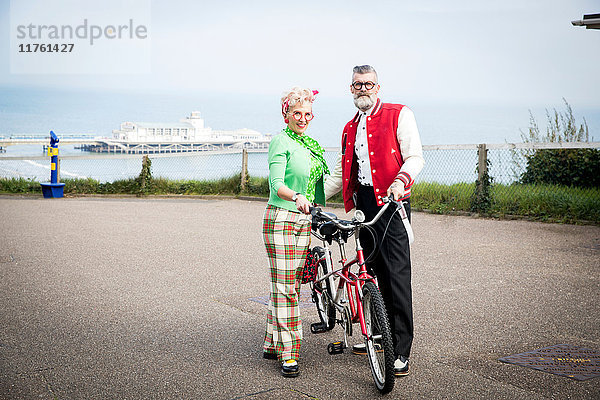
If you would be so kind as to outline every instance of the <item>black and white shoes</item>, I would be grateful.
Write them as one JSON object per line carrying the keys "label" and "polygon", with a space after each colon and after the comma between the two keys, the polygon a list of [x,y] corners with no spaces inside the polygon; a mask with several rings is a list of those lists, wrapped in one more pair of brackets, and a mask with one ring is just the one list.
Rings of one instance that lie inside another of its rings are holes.
{"label": "black and white shoes", "polygon": [[[399,356],[394,363],[394,370],[395,376],[400,377],[405,376],[409,374],[409,359],[404,356]],[[353,346],[352,349],[353,354],[362,355],[367,355],[366,345],[364,343],[360,343]],[[375,343],[376,351],[378,352],[383,351],[380,344]]]}
{"label": "black and white shoes", "polygon": [[408,357],[400,356],[395,360],[394,367],[395,376],[399,377],[408,375],[409,373],[409,361]]}
{"label": "black and white shoes", "polygon": [[[295,360],[292,359],[288,360],[282,361],[281,374],[286,377],[295,377],[299,375],[299,369],[298,362]],[[263,352],[263,358],[266,359],[277,360],[278,358],[277,354],[267,352]]]}
{"label": "black and white shoes", "polygon": [[299,369],[298,362],[295,360],[287,360],[282,362],[282,366],[281,373],[284,377],[297,377],[299,374]]}

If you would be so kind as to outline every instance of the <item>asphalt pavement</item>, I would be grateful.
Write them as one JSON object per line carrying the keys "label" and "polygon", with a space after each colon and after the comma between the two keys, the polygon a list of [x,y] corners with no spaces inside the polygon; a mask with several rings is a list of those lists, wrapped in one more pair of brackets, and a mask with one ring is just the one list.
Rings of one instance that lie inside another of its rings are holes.
{"label": "asphalt pavement", "polygon": [[[269,277],[260,228],[265,202],[228,199],[174,198],[81,198],[43,199],[39,197],[0,196],[0,399],[375,399],[381,397],[374,387],[366,357],[350,354],[328,355],[326,345],[343,337],[341,327],[317,336],[310,333],[309,324],[318,320],[313,304],[303,299],[304,334],[298,379],[280,377],[278,363],[261,358]],[[600,399],[600,378],[580,381],[498,361],[501,357],[564,343],[600,351],[600,227],[551,224],[417,213],[412,214],[416,240],[412,247],[415,334],[409,377],[399,378],[387,399]],[[357,344],[362,339],[356,334],[350,339]]]}

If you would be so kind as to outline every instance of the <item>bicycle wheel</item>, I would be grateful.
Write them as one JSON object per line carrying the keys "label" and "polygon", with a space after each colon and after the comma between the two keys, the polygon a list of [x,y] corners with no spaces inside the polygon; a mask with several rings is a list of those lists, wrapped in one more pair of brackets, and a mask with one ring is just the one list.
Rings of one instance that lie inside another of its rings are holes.
{"label": "bicycle wheel", "polygon": [[[315,284],[313,288],[313,298],[317,308],[318,314],[322,323],[326,330],[330,330],[334,328],[336,320],[336,309],[331,303],[332,288],[331,285],[331,277]],[[318,264],[316,277],[317,281],[323,277],[329,272],[326,261],[323,259]],[[313,250],[320,259],[325,255],[325,249],[316,246]]]}
{"label": "bicycle wheel", "polygon": [[388,393],[393,389],[395,381],[394,366],[395,359],[392,340],[388,318],[383,299],[376,285],[371,282],[367,282],[363,287],[363,297],[362,302],[367,334],[368,336],[365,341],[368,357],[376,387],[382,393]]}

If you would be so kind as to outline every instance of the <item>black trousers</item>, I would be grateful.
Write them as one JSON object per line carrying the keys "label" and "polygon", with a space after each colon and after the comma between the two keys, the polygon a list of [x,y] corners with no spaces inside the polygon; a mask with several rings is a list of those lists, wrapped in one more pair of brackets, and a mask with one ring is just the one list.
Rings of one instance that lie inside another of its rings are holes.
{"label": "black trousers", "polygon": [[[402,356],[409,357],[413,338],[413,323],[410,251],[407,232],[399,214],[395,212],[395,208],[392,204],[386,212],[373,227],[378,241],[378,246],[374,246],[373,235],[366,229],[361,230],[360,239],[367,262],[367,269],[375,274],[387,310],[396,356]],[[356,201],[357,209],[363,211],[366,217],[366,222],[372,220],[380,209],[376,202],[372,187],[368,187],[359,185]],[[405,200],[404,204],[410,220],[410,202]]]}

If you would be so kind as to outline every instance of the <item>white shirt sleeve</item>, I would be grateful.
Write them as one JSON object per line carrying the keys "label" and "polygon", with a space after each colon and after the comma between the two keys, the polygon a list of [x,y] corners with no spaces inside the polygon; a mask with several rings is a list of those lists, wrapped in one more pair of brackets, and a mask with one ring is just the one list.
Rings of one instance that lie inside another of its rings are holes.
{"label": "white shirt sleeve", "polygon": [[342,152],[340,151],[337,158],[335,166],[332,172],[326,179],[324,183],[325,198],[328,199],[339,192],[342,188]]}
{"label": "white shirt sleeve", "polygon": [[407,106],[403,106],[398,118],[397,139],[400,146],[401,155],[403,160],[403,164],[399,172],[399,178],[403,181],[407,180],[407,174],[409,182],[404,182],[405,185],[411,183],[422,169],[425,163],[423,156],[422,146],[414,114]]}

